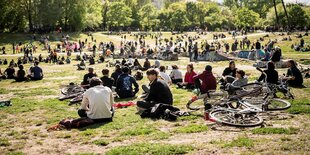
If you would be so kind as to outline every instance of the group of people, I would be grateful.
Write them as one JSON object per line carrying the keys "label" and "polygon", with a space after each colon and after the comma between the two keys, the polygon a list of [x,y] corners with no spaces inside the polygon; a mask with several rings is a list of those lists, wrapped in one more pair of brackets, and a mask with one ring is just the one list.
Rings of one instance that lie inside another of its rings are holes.
{"label": "group of people", "polygon": [[21,64],[18,65],[18,69],[19,70],[15,71],[16,64],[12,63],[11,62],[7,69],[6,68],[3,73],[1,70],[0,68],[0,80],[9,79],[13,79],[17,82],[20,82],[32,80],[42,80],[43,78],[43,71],[39,66],[38,67],[39,63],[38,61],[35,61],[33,66],[29,68],[29,74],[26,74],[26,71],[24,70],[24,66]]}
{"label": "group of people", "polygon": [[[135,96],[139,90],[139,86],[134,77],[130,75],[130,68],[126,66],[122,67],[118,64],[115,70],[109,78],[109,70],[105,69],[102,70],[103,75],[102,79],[97,77],[92,68],[89,69],[89,73],[84,76],[83,84],[89,84],[89,88],[84,95],[81,108],[77,113],[82,117],[87,117],[96,121],[103,122],[108,122],[112,121],[114,113],[113,105],[114,101],[113,92],[113,86],[115,86],[115,90],[120,98],[130,98]],[[170,89],[170,85],[175,84],[178,88],[191,89],[198,89],[201,94],[208,93],[209,91],[216,90],[217,85],[217,81],[212,71],[212,66],[206,65],[205,70],[199,74],[195,73],[193,64],[187,64],[186,73],[183,81],[182,72],[174,65],[170,76],[165,72],[167,67],[161,66],[158,68],[151,68],[146,71],[146,75],[149,82],[149,86],[143,85],[142,88],[145,94],[141,100],[137,102],[137,107],[138,111],[143,111],[151,108],[159,103],[169,105],[173,105],[173,94]],[[230,61],[228,67],[224,70],[220,81],[226,85],[230,89],[237,88],[247,84],[248,80],[246,74],[243,70],[237,69],[236,65],[234,61]],[[300,87],[303,83],[303,78],[294,60],[287,61],[289,68],[286,76],[281,78],[281,80],[286,80],[290,87]],[[256,81],[261,82],[266,80],[269,83],[278,84],[279,80],[278,72],[275,70],[275,66],[273,62],[268,62],[268,66],[266,70],[263,71],[266,73],[261,75]]]}

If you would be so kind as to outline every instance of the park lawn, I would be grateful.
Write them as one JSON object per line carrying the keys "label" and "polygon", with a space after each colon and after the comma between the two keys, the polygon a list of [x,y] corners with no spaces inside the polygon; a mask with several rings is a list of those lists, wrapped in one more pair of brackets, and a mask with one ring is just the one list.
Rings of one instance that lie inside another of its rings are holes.
{"label": "park lawn", "polygon": [[[264,114],[266,120],[264,126],[267,128],[236,128],[219,125],[203,120],[203,112],[199,111],[188,117],[182,117],[174,122],[159,120],[143,119],[136,115],[136,107],[131,107],[117,110],[112,123],[101,125],[94,125],[87,128],[47,132],[47,129],[65,118],[77,118],[78,105],[68,106],[68,101],[60,101],[56,98],[60,92],[60,88],[70,82],[80,83],[86,71],[75,71],[77,62],[73,60],[72,64],[59,66],[45,63],[40,64],[44,71],[45,77],[42,81],[16,83],[11,80],[0,81],[0,95],[12,99],[13,106],[0,108],[0,150],[0,154],[79,154],[83,153],[90,154],[94,153],[107,154],[219,154],[252,154],[256,153],[269,154],[305,154],[309,153],[310,109],[309,105],[310,85],[310,79],[305,80],[305,84],[308,88],[292,90],[296,98],[292,103],[292,107],[284,112],[276,112]],[[182,110],[186,110],[185,106],[188,100],[192,97],[194,93],[171,86],[174,97],[174,105]],[[214,72],[218,77],[229,62],[225,62],[200,62],[194,64],[196,72],[202,72],[206,64],[213,65]],[[255,80],[259,75],[250,62],[246,61],[236,61],[237,67],[246,71],[251,81]],[[176,63],[184,71],[189,58],[181,58],[177,62],[162,61],[162,65],[169,66]],[[101,77],[101,69],[106,68],[106,64],[97,64],[93,66],[97,74]],[[139,81],[139,85],[148,84],[146,77],[141,81]],[[285,73],[285,69],[280,69],[279,74]],[[126,102],[130,100],[117,100],[115,102]],[[134,97],[133,102],[140,99]],[[114,68],[108,68],[111,72]]]}

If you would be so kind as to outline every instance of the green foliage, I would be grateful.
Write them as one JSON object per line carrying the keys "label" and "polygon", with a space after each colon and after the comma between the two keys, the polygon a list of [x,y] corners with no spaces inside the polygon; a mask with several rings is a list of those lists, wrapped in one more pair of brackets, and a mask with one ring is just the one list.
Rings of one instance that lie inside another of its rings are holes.
{"label": "green foliage", "polygon": [[148,143],[140,143],[138,144],[132,144],[127,146],[123,146],[115,147],[110,150],[105,154],[110,155],[116,155],[125,154],[123,153],[130,155],[140,155],[147,154],[152,155],[159,154],[163,155],[176,154],[185,154],[194,149],[192,146],[184,145],[174,145],[168,144]]}
{"label": "green foliage", "polygon": [[292,114],[310,114],[310,105],[309,107],[310,100],[308,99],[294,99],[296,100],[291,100],[290,102],[292,105],[287,111]]}
{"label": "green foliage", "polygon": [[139,10],[140,22],[140,23],[145,30],[148,30],[154,28],[154,26],[156,26],[159,22],[158,18],[157,20],[158,14],[157,8],[154,5],[150,3],[151,4],[148,4],[144,6]]}
{"label": "green foliage", "polygon": [[236,25],[241,28],[247,28],[245,27],[255,26],[259,20],[259,16],[258,13],[255,12],[246,8],[241,8],[243,9],[239,9],[236,13]]}
{"label": "green foliage", "polygon": [[296,5],[291,5],[293,6],[289,7],[288,13],[289,15],[290,25],[293,27],[299,27],[303,28],[305,25],[306,27],[307,21],[309,17],[307,17],[305,11],[300,7],[302,6]]}
{"label": "green foliage", "polygon": [[112,2],[109,7],[108,11],[107,12],[107,23],[112,27],[120,27],[128,26],[131,24],[132,20],[131,15],[132,17],[132,12],[131,8],[126,5],[125,3],[121,2]]}
{"label": "green foliage", "polygon": [[208,131],[209,127],[208,129],[208,126],[202,124],[202,125],[195,124],[192,124],[188,125],[184,127],[179,127],[174,130],[176,133],[194,133]]}
{"label": "green foliage", "polygon": [[267,134],[286,134],[288,135],[293,134],[297,134],[298,130],[299,129],[293,128],[287,128],[289,129],[283,128],[255,128],[257,129],[253,129],[252,132],[254,134],[266,135]]}
{"label": "green foliage", "polygon": [[157,131],[153,128],[147,127],[135,127],[135,128],[128,130],[125,131],[120,134],[123,136],[132,136],[143,135],[147,135],[151,133]]}

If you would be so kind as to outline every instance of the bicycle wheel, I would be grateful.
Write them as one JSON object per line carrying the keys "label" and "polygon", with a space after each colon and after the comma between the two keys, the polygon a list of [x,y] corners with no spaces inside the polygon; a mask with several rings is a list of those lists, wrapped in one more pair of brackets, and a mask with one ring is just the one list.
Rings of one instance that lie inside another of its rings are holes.
{"label": "bicycle wheel", "polygon": [[208,94],[202,94],[198,96],[196,96],[189,100],[186,106],[188,109],[196,111],[204,108],[204,106],[206,103],[211,104],[217,104],[222,102],[222,98],[226,95],[220,92],[211,92]]}
{"label": "bicycle wheel", "polygon": [[267,105],[266,110],[268,111],[283,110],[287,109],[291,107],[291,103],[285,100],[276,98],[272,98],[274,99],[270,99],[268,104]]}
{"label": "bicycle wheel", "polygon": [[231,126],[242,127],[252,127],[260,125],[263,123],[263,119],[259,116],[257,114],[253,114],[247,113],[243,114],[236,112],[231,111],[229,110],[222,109],[218,110],[215,110],[210,112],[210,118],[214,119],[216,122]]}

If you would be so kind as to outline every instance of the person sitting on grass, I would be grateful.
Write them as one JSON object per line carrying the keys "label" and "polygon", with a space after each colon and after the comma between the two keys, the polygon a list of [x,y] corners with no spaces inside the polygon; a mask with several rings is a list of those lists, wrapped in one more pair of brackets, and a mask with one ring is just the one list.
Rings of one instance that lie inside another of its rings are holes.
{"label": "person sitting on grass", "polygon": [[137,58],[135,59],[133,64],[135,69],[137,70],[142,69],[142,67]]}
{"label": "person sitting on grass", "polygon": [[14,66],[12,63],[4,72],[5,76],[6,74],[6,79],[15,79],[15,71]]}
{"label": "person sitting on grass", "polygon": [[185,86],[186,89],[194,89],[194,87],[195,87],[193,78],[196,74],[194,70],[193,64],[188,64],[187,67],[187,71],[185,75],[184,81],[183,83],[179,83],[177,84],[179,88],[183,88]]}
{"label": "person sitting on grass", "polygon": [[172,80],[172,82],[173,84],[182,83],[183,81],[182,73],[179,69],[177,65],[172,65],[172,70],[170,74],[170,76]]}
{"label": "person sitting on grass", "polygon": [[229,85],[236,88],[243,86],[247,84],[248,80],[245,76],[245,72],[242,70],[237,70],[236,73],[236,79]]}
{"label": "person sitting on grass", "polygon": [[158,58],[156,56],[155,59],[155,63],[153,67],[155,68],[159,68],[160,66],[160,62]]}
{"label": "person sitting on grass", "polygon": [[111,74],[112,79],[113,77],[114,82],[113,86],[116,86],[116,84],[118,77],[122,74],[122,70],[119,64],[118,63],[115,67],[115,71]]}
{"label": "person sitting on grass", "polygon": [[237,69],[235,65],[235,62],[234,61],[230,61],[229,63],[229,67],[225,68],[224,72],[223,70],[222,79],[219,81],[222,82],[225,84],[226,83],[231,83],[235,80],[236,76],[236,73]]}
{"label": "person sitting on grass", "polygon": [[160,66],[159,69],[160,71],[158,76],[169,85],[173,84],[172,83],[172,81],[169,75],[165,72],[166,70],[165,66]]}
{"label": "person sitting on grass", "polygon": [[33,66],[30,70],[31,73],[30,78],[32,80],[42,80],[43,78],[43,71],[39,66],[38,67],[39,63],[37,60],[34,64],[34,68]]}
{"label": "person sitting on grass", "polygon": [[90,84],[90,80],[94,77],[97,77],[96,73],[94,73],[94,68],[90,67],[89,69],[88,67],[88,73],[84,75],[83,80],[81,84],[82,85],[86,87],[86,88],[90,87],[88,85]]}
{"label": "person sitting on grass", "polygon": [[2,78],[3,79],[6,79],[6,77],[2,72],[0,68],[0,82]]}
{"label": "person sitting on grass", "polygon": [[216,90],[217,83],[215,78],[212,72],[212,67],[209,65],[207,65],[204,72],[193,77],[193,79],[195,82],[195,86],[200,92],[202,94],[208,93],[211,90]]}
{"label": "person sitting on grass", "polygon": [[15,78],[16,82],[21,82],[26,80],[26,76],[25,78],[26,72],[25,73],[24,69],[23,65],[19,65],[19,70],[17,72],[17,76]]}
{"label": "person sitting on grass", "polygon": [[171,105],[173,104],[173,96],[171,92],[167,83],[162,80],[158,79],[158,72],[154,69],[150,69],[146,72],[147,76],[147,77],[150,82],[149,86],[150,86],[149,92],[146,97],[143,101],[138,101],[137,104],[139,111],[151,108],[156,104],[159,103]]}
{"label": "person sitting on grass", "polygon": [[95,123],[112,122],[112,120],[114,113],[113,102],[114,104],[114,98],[111,89],[102,85],[102,81],[98,78],[97,77],[93,77],[90,81],[90,88],[84,93],[81,106],[79,110],[78,111],[78,115],[82,118],[86,117],[92,119]]}
{"label": "person sitting on grass", "polygon": [[[134,78],[130,75],[129,74],[129,68],[127,67],[123,67],[122,70],[123,73],[118,77],[116,84],[116,91],[119,97],[122,98],[129,98],[134,97],[139,90],[139,86]],[[133,90],[132,86],[133,84],[135,88]]]}
{"label": "person sitting on grass", "polygon": [[150,67],[151,69],[151,65],[148,59],[149,58],[146,58],[144,63],[143,68],[142,70],[145,71],[149,69]]}
{"label": "person sitting on grass", "polygon": [[111,90],[114,82],[114,79],[113,78],[109,78],[109,70],[108,69],[104,69],[102,70],[103,78],[102,76],[101,80],[103,84],[103,86],[109,87]]}
{"label": "person sitting on grass", "polygon": [[77,65],[79,71],[80,70],[85,70],[86,69],[86,65],[84,60],[81,60],[80,64]]}
{"label": "person sitting on grass", "polygon": [[287,64],[289,68],[287,72],[286,77],[283,78],[283,80],[287,80],[287,83],[290,85],[288,86],[295,87],[302,87],[303,85],[303,77],[299,69],[298,69],[294,60],[289,60],[287,63]]}
{"label": "person sitting on grass", "polygon": [[[262,81],[265,82],[265,78],[268,78],[266,79],[267,83],[277,84],[278,82],[278,73],[275,69],[275,66],[273,62],[268,62],[267,65],[267,70],[262,71],[265,73],[264,75],[263,72],[257,81],[260,82]],[[266,73],[267,75],[267,77],[265,77],[265,75]]]}

